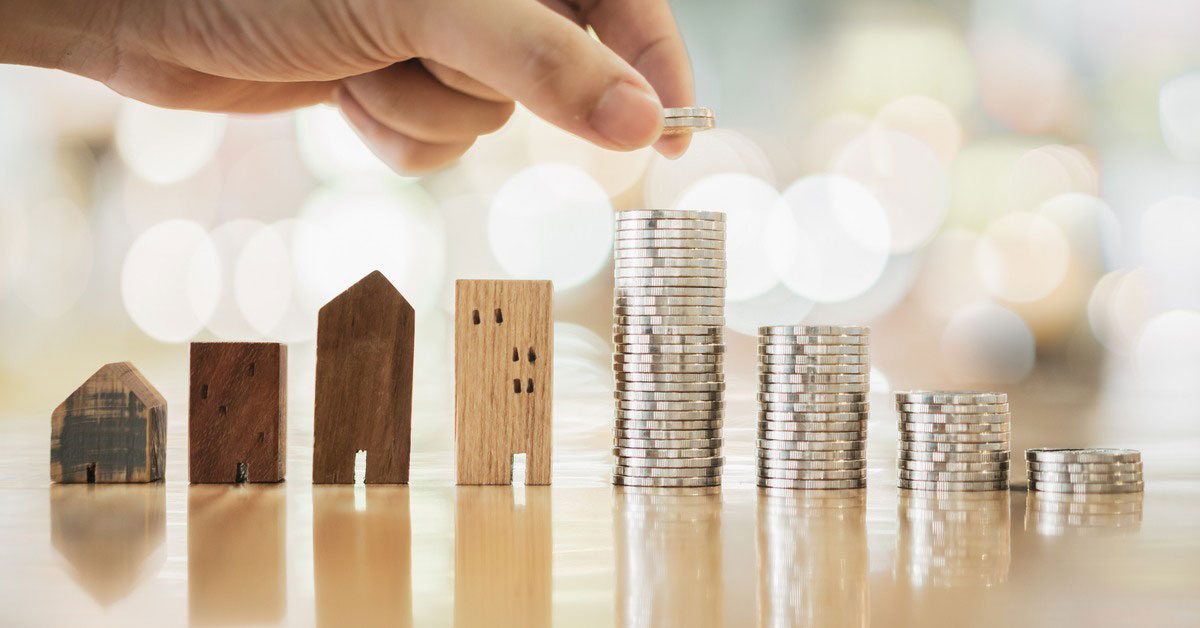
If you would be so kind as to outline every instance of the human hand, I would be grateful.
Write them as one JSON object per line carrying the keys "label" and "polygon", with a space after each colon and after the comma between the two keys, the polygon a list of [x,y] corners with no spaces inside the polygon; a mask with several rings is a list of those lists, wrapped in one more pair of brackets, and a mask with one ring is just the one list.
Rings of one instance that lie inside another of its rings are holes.
{"label": "human hand", "polygon": [[[59,68],[99,80],[126,96],[164,107],[229,112],[268,112],[327,102],[334,102],[379,157],[399,171],[416,172],[438,168],[463,154],[478,136],[499,129],[512,113],[515,99],[549,122],[606,148],[629,150],[652,144],[666,156],[677,156],[687,148],[688,135],[660,138],[662,107],[693,105],[692,75],[686,53],[666,0],[379,0],[106,0],[0,0],[0,23],[10,24],[0,36],[0,61]],[[601,42],[591,38],[581,25],[591,25]]]}

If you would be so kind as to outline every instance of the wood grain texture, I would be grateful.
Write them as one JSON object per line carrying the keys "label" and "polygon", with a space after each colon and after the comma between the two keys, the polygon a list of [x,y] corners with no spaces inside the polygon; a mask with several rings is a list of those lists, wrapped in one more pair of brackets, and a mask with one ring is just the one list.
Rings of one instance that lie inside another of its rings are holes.
{"label": "wood grain texture", "polygon": [[543,485],[551,483],[551,439],[553,355],[552,288],[551,281],[458,280],[456,284],[455,351],[455,433],[457,445],[457,484],[510,484],[512,480],[512,455],[526,453],[526,485]]}
{"label": "wood grain texture", "polygon": [[53,411],[50,456],[52,482],[150,482],[162,479],[165,467],[167,406],[166,400],[131,363],[121,362],[104,365]]}
{"label": "wood grain texture", "polygon": [[360,450],[366,450],[366,483],[407,483],[409,474],[415,317],[413,308],[379,270],[368,275],[321,308],[318,320],[313,462],[313,483],[354,483],[355,454]]}
{"label": "wood grain texture", "polygon": [[239,464],[246,464],[244,482],[276,482],[284,480],[286,455],[286,403],[287,357],[286,346],[276,343],[191,343],[189,402],[189,468],[191,483],[222,483],[239,481]]}
{"label": "wood grain texture", "polygon": [[[551,489],[546,487],[470,487],[457,487],[454,536],[455,552],[454,602],[454,625],[463,628],[486,626],[548,627],[552,625],[553,593],[553,546]],[[514,493],[517,489],[523,491],[523,503],[517,503]]]}

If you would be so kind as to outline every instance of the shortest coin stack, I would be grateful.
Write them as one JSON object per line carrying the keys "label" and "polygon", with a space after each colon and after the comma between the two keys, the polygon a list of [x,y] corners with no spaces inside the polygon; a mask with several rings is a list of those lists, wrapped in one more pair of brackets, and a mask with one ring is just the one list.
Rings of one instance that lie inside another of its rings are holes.
{"label": "shortest coin stack", "polygon": [[940,392],[913,391],[896,393],[896,400],[899,418],[898,486],[903,489],[943,491],[986,491],[1007,489],[1010,458],[1010,415],[1006,394],[968,391],[950,391]]}
{"label": "shortest coin stack", "polygon": [[1026,450],[1029,490],[1050,493],[1128,493],[1141,492],[1144,488],[1140,451],[1127,449],[1083,448],[1036,448]]}
{"label": "shortest coin stack", "polygon": [[712,110],[704,107],[677,107],[664,109],[664,124],[662,135],[679,135],[715,128],[715,116]]}
{"label": "shortest coin stack", "polygon": [[866,486],[865,444],[868,414],[869,372],[869,328],[855,326],[773,326],[759,328],[759,393],[757,481],[759,487],[777,489],[858,489]]}

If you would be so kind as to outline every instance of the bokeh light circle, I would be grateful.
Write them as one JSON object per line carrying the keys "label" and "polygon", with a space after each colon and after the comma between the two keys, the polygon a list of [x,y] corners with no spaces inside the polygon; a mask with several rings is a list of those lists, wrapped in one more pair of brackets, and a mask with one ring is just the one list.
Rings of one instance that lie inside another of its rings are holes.
{"label": "bokeh light circle", "polygon": [[995,296],[1011,302],[1032,302],[1049,295],[1061,282],[1066,274],[1070,253],[1069,243],[1059,227],[1043,216],[1028,212],[1015,212],[999,219],[989,226],[980,239],[975,253],[975,267],[985,287]]}
{"label": "bokeh light circle", "polygon": [[198,223],[182,220],[169,220],[149,228],[136,239],[127,252],[122,269],[121,288],[125,308],[136,325],[149,336],[164,342],[184,342],[196,335],[206,324],[216,308],[221,290],[220,259],[208,233]]}
{"label": "bokeh light circle", "polygon": [[799,295],[780,283],[765,293],[747,300],[727,302],[725,309],[726,324],[729,329],[746,336],[756,338],[759,327],[773,325],[800,324],[814,307],[814,302]]}
{"label": "bokeh light circle", "polygon": [[613,209],[605,191],[590,175],[576,167],[562,164],[542,164],[523,169],[502,186],[493,200],[488,217],[489,242],[498,262],[510,276],[521,279],[551,279],[556,290],[564,290],[582,284],[596,275],[607,264],[612,248],[614,224]]}
{"label": "bokeh light circle", "polygon": [[222,292],[214,311],[207,324],[207,329],[220,339],[234,341],[242,341],[253,340],[260,335],[249,322],[239,306],[236,294],[236,271],[239,259],[246,244],[266,227],[261,221],[247,219],[238,219],[220,225],[211,231],[210,237],[221,262]]}
{"label": "bokeh light circle", "polygon": [[890,240],[888,219],[882,206],[870,192],[854,180],[838,175],[815,175],[800,179],[785,190],[770,214],[765,245],[773,267],[783,283],[796,293],[816,302],[834,302],[847,300],[863,293],[879,278],[887,263]]}
{"label": "bokeh light circle", "polygon": [[723,173],[739,173],[751,175],[768,182],[774,181],[774,174],[770,163],[763,151],[751,140],[739,132],[728,129],[716,129],[702,133],[695,134],[686,153],[675,160],[657,154],[653,156],[648,167],[644,184],[644,199],[647,208],[676,208],[681,195],[695,183],[711,175]]}
{"label": "bokeh light circle", "polygon": [[900,132],[876,129],[868,132],[846,145],[834,160],[832,171],[856,180],[870,190],[882,205],[886,213],[891,230],[890,250],[894,253],[911,252],[924,244],[942,224],[947,210],[947,174],[938,157],[928,145],[911,136]]}
{"label": "bokeh light circle", "polygon": [[960,384],[981,383],[1015,383],[1025,378],[1032,370],[1036,357],[1034,335],[1023,319],[1010,309],[991,303],[981,302],[966,306],[954,314],[945,327],[941,340],[942,366],[945,373]]}
{"label": "bokeh light circle", "polygon": [[1154,387],[1178,389],[1183,388],[1194,393],[1200,377],[1200,312],[1192,310],[1171,310],[1158,315],[1148,321],[1137,337],[1135,358],[1137,367],[1144,380]]}
{"label": "bokeh light circle", "polygon": [[765,293],[777,284],[778,280],[764,246],[765,230],[771,210],[780,199],[780,194],[768,183],[751,175],[736,173],[725,173],[709,176],[699,181],[683,194],[678,203],[678,209],[724,212],[726,216],[726,300],[731,301],[747,300]]}
{"label": "bokeh light circle", "polygon": [[910,94],[888,103],[874,116],[873,127],[904,133],[918,139],[932,149],[944,166],[948,166],[962,145],[963,134],[962,127],[954,113],[944,104],[937,100],[918,94]]}
{"label": "bokeh light circle", "polygon": [[1121,356],[1131,352],[1138,333],[1147,320],[1154,314],[1153,297],[1148,276],[1144,269],[1125,270],[1121,269],[1104,275],[1095,285],[1087,303],[1087,313],[1089,324],[1094,336],[1109,350]]}
{"label": "bokeh light circle", "polygon": [[122,105],[115,131],[116,146],[123,161],[137,175],[151,182],[165,184],[181,181],[193,175],[214,157],[223,137],[227,118],[219,114],[163,109],[128,99]]}
{"label": "bokeh light circle", "polygon": [[1196,245],[1200,240],[1200,198],[1177,195],[1162,200],[1153,204],[1142,213],[1140,228],[1140,252],[1143,266],[1149,271],[1158,293],[1162,294],[1168,307],[1200,308],[1200,254],[1197,254]]}
{"label": "bokeh light circle", "polygon": [[590,174],[605,190],[609,196],[615,196],[629,189],[641,179],[654,152],[650,147],[632,151],[616,151],[605,149],[565,131],[539,118],[532,117],[527,126],[529,159],[531,163],[556,163],[574,166]]}
{"label": "bokeh light circle", "polygon": [[1164,141],[1171,152],[1177,159],[1190,162],[1200,162],[1200,71],[1182,75],[1163,84],[1159,93],[1159,125]]}
{"label": "bokeh light circle", "polygon": [[64,198],[50,198],[31,207],[27,214],[28,244],[21,274],[16,285],[16,294],[31,310],[44,317],[57,317],[66,313],[80,300],[91,278],[94,261],[94,246],[91,226],[83,212],[72,202]]}
{"label": "bokeh light circle", "polygon": [[241,313],[258,334],[279,342],[298,342],[312,339],[316,334],[317,304],[297,296],[297,281],[296,264],[292,246],[297,222],[290,219],[277,222],[256,231],[245,243],[238,257],[233,271],[235,300]]}

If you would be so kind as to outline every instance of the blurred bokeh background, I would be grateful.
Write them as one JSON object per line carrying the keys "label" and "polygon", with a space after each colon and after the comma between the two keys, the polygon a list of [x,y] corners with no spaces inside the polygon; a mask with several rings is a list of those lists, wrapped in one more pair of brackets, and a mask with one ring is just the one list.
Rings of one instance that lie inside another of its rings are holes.
{"label": "blurred bokeh background", "polygon": [[415,451],[418,455],[452,450],[452,282],[458,278],[549,278],[555,282],[556,456],[605,456],[609,438],[612,212],[633,207],[725,210],[729,220],[728,358],[730,402],[743,404],[727,423],[752,429],[756,326],[808,321],[871,324],[874,392],[913,387],[986,387],[1012,392],[1016,447],[1037,444],[1138,444],[1148,439],[1197,441],[1200,340],[1200,6],[1195,0],[825,2],[688,0],[673,3],[695,66],[698,104],[716,109],[718,130],[697,134],[687,155],[671,162],[651,152],[613,153],[590,146],[522,111],[449,169],[416,179],[391,173],[362,145],[335,109],[319,107],[267,116],[228,116],[159,109],[119,97],[99,84],[60,72],[0,66],[0,420],[45,415],[102,363],[131,359],[172,402],[172,437],[183,437],[189,340],[269,340],[289,343],[292,443],[310,442],[317,308],[372,269],[382,270],[418,310]]}

